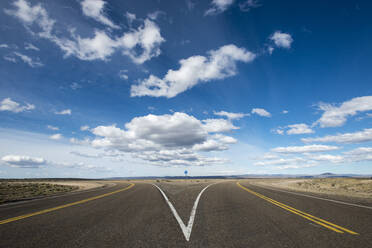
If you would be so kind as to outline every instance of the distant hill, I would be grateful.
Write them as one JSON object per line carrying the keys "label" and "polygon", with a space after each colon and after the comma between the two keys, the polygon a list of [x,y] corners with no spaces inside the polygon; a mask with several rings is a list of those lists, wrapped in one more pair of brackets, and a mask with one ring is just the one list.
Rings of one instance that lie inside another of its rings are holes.
{"label": "distant hill", "polygon": [[0,183],[2,181],[7,181],[11,180],[18,181],[18,180],[25,181],[30,181],[39,180],[46,181],[50,180],[54,181],[58,180],[62,181],[67,180],[124,180],[147,180],[166,179],[170,180],[175,179],[246,179],[250,178],[254,179],[265,178],[372,178],[372,174],[337,174],[328,172],[326,173],[312,175],[308,174],[252,174],[234,175],[230,175],[200,176],[165,176],[161,177],[157,176],[150,176],[140,177],[142,176],[134,177],[120,177],[98,178],[30,178],[24,179],[20,178],[16,179],[0,179]]}
{"label": "distant hill", "polygon": [[166,179],[172,180],[173,179],[235,179],[258,178],[338,178],[359,178],[372,177],[372,175],[352,174],[336,174],[328,172],[327,173],[317,174],[316,175],[300,174],[290,175],[292,174],[254,174],[234,175],[222,176],[218,175],[214,176],[171,176],[158,177],[154,176],[140,177],[117,177],[103,178],[109,180],[116,180],[139,179],[143,180]]}

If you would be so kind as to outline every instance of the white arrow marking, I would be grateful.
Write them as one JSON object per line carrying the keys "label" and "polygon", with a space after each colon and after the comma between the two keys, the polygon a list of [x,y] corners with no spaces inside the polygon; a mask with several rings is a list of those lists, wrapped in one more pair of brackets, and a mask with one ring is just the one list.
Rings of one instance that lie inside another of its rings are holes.
{"label": "white arrow marking", "polygon": [[182,231],[184,235],[186,240],[189,241],[192,230],[193,225],[199,200],[202,194],[209,186],[214,185],[212,184],[211,184],[207,186],[203,189],[202,190],[197,197],[194,203],[194,205],[191,211],[191,212],[187,227],[186,225],[185,225],[180,217],[177,212],[173,205],[170,201],[166,195],[157,185],[153,184],[155,188],[156,186],[163,196],[165,200],[168,204],[174,216],[179,224]]}

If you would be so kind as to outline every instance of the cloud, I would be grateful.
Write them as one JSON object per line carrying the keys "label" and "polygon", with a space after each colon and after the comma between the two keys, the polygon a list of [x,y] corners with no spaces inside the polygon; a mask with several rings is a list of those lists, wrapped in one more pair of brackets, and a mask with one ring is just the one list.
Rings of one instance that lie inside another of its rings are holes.
{"label": "cloud", "polygon": [[70,138],[70,143],[78,145],[83,145],[83,146],[87,145],[91,145],[91,139],[87,138],[81,139],[74,138]]}
{"label": "cloud", "polygon": [[128,80],[128,75],[127,74],[128,70],[120,70],[119,73],[119,77],[124,80]]}
{"label": "cloud", "polygon": [[49,18],[47,11],[42,7],[40,3],[33,6],[30,5],[27,1],[23,0],[18,0],[12,3],[16,9],[14,10],[5,9],[5,13],[12,16],[16,17],[20,20],[28,27],[36,23],[42,31],[38,34],[43,37],[47,37],[51,34],[55,21]]}
{"label": "cloud", "polygon": [[196,144],[193,146],[193,150],[198,151],[220,151],[229,149],[228,145],[237,143],[236,139],[232,137],[219,134],[215,134],[208,139],[204,142],[200,144]]}
{"label": "cloud", "polygon": [[339,147],[335,146],[320,145],[314,144],[315,145],[296,146],[279,147],[271,149],[272,152],[283,153],[309,153],[318,152],[331,151],[340,149]]}
{"label": "cloud", "polygon": [[32,44],[30,43],[25,43],[25,50],[31,50],[40,51],[40,49]]}
{"label": "cloud", "polygon": [[166,40],[161,36],[159,27],[152,21],[146,18],[143,26],[139,26],[135,31],[135,29],[123,34],[121,37],[117,37],[113,39],[107,35],[104,31],[95,30],[93,38],[82,38],[78,35],[73,34],[74,40],[66,39],[54,39],[57,45],[65,52],[65,56],[73,55],[82,60],[94,60],[98,59],[106,61],[117,49],[121,50],[123,54],[129,57],[135,64],[141,64],[161,54],[160,45]]}
{"label": "cloud", "polygon": [[250,115],[249,113],[235,113],[223,111],[215,112],[214,110],[214,115],[220,116],[224,116],[228,118],[229,120],[233,120],[237,119],[237,120]]}
{"label": "cloud", "polygon": [[103,10],[106,3],[105,1],[101,0],[85,0],[81,2],[81,5],[84,16],[90,17],[103,24],[115,29],[120,29],[120,27],[116,25],[104,15],[104,11]]}
{"label": "cloud", "polygon": [[55,140],[60,140],[62,138],[62,134],[58,133],[50,136],[49,137],[50,139]]}
{"label": "cloud", "polygon": [[216,15],[221,13],[228,9],[234,2],[234,0],[212,0],[211,5],[213,6],[207,10],[204,15]]}
{"label": "cloud", "polygon": [[76,151],[72,151],[69,153],[80,157],[89,158],[98,158],[101,156],[98,154],[87,154]]}
{"label": "cloud", "polygon": [[284,48],[288,49],[290,48],[293,41],[293,39],[290,34],[284,33],[280,31],[276,31],[275,33],[270,36],[270,40],[272,40],[276,46],[280,48]]}
{"label": "cloud", "polygon": [[132,13],[128,12],[126,12],[125,17],[126,17],[129,24],[129,26],[131,26],[132,22],[136,20],[136,15]]}
{"label": "cloud", "polygon": [[354,162],[372,161],[372,147],[359,147],[355,149],[350,151],[344,152],[345,155],[348,160]]}
{"label": "cloud", "polygon": [[267,52],[271,55],[275,49],[274,47],[270,46],[267,47]]}
{"label": "cloud", "polygon": [[307,168],[312,167],[317,165],[315,164],[301,164],[299,165],[290,165],[276,166],[275,169],[283,170],[288,169],[294,169]]}
{"label": "cloud", "polygon": [[225,45],[216,50],[212,50],[208,52],[208,57],[202,56],[192,56],[186,59],[180,60],[180,68],[177,70],[168,70],[167,74],[161,79],[153,75],[136,85],[131,86],[131,96],[146,96],[163,97],[171,98],[189,89],[202,82],[208,82],[213,80],[222,79],[236,75],[237,71],[236,66],[236,62],[241,61],[247,63],[253,61],[256,56],[254,53],[248,51],[243,48],[239,48],[234,45]]}
{"label": "cloud", "polygon": [[307,124],[301,123],[299,124],[295,124],[289,125],[286,127],[290,128],[285,132],[289,135],[296,134],[305,134],[314,133],[314,132]]}
{"label": "cloud", "polygon": [[3,59],[10,62],[15,63],[17,63],[17,61],[15,57],[10,55],[6,55],[2,57],[4,58]]}
{"label": "cloud", "polygon": [[176,112],[172,114],[158,115],[149,114],[145,116],[133,118],[130,122],[126,123],[124,130],[115,125],[107,126],[99,126],[90,130],[96,137],[90,143],[93,147],[105,149],[107,151],[117,151],[132,154],[133,157],[141,159],[156,165],[204,165],[217,163],[221,163],[227,160],[221,159],[204,157],[195,152],[201,151],[205,152],[226,150],[232,144],[238,142],[234,138],[221,134],[238,128],[226,119],[215,119],[199,120],[194,117],[184,113]]}
{"label": "cloud", "polygon": [[76,90],[82,88],[82,87],[79,83],[73,82],[70,86],[70,87],[72,90]]}
{"label": "cloud", "polygon": [[263,117],[271,117],[271,113],[270,113],[264,109],[262,108],[253,108],[251,112],[252,114],[256,114]]}
{"label": "cloud", "polygon": [[340,155],[322,154],[313,154],[305,153],[303,157],[296,156],[294,157],[284,157],[263,158],[259,161],[254,163],[254,165],[259,166],[274,166],[275,169],[291,169],[306,168],[316,166],[320,164],[329,163],[337,164],[341,163],[345,163],[347,161],[344,157]]}
{"label": "cloud", "polygon": [[[270,153],[256,159],[259,160],[253,164],[259,166],[275,166],[276,169],[292,169],[309,167],[318,165],[323,164],[348,164],[368,161],[372,161],[372,147],[358,147],[358,148],[335,155],[331,154],[322,154],[312,153],[308,151],[299,153],[304,153],[302,157],[297,156],[297,149],[295,153],[296,155],[295,157],[287,157],[292,155],[285,154],[285,157],[279,157],[274,154],[273,157]],[[292,152],[295,149],[291,149]]]}
{"label": "cloud", "polygon": [[339,105],[340,106],[324,103],[319,103],[318,106],[320,110],[324,111],[320,119],[315,122],[314,125],[319,124],[321,128],[328,127],[338,127],[344,125],[348,117],[353,116],[360,112],[371,111],[372,109],[372,96],[365,96],[361,97],[357,97],[345,102]]}
{"label": "cloud", "polygon": [[[118,38],[117,42],[118,46],[122,47],[123,49],[122,53],[130,57],[135,64],[141,64],[150,59],[157,56],[161,54],[160,45],[166,40],[161,36],[159,27],[152,21],[148,19],[145,19],[144,26],[140,26],[137,30],[125,33],[122,37]],[[138,54],[136,51],[140,49],[142,50],[142,54]]]}
{"label": "cloud", "polygon": [[72,169],[76,169],[91,170],[97,172],[108,172],[112,171],[112,169],[108,167],[104,167],[91,164],[87,164],[83,162],[48,162],[52,165],[56,167],[59,167]]}
{"label": "cloud", "polygon": [[53,131],[59,130],[59,128],[55,126],[49,125],[47,125],[47,128],[51,130],[55,130]]}
{"label": "cloud", "polygon": [[345,154],[350,155],[357,155],[368,154],[372,154],[372,147],[359,147],[355,149],[347,152],[345,152]]}
{"label": "cloud", "polygon": [[150,13],[147,15],[149,19],[154,20],[158,19],[160,17],[158,16],[165,15],[166,15],[166,13],[162,11],[156,10],[158,11],[155,11],[151,13]]}
{"label": "cloud", "polygon": [[0,111],[8,111],[16,113],[22,112],[35,109],[35,106],[32,104],[25,103],[27,104],[23,106],[16,102],[12,100],[10,99],[12,98],[4,98],[0,103]]}
{"label": "cloud", "polygon": [[239,3],[239,7],[241,11],[245,12],[249,12],[252,9],[257,8],[262,6],[263,5],[259,2],[261,1],[255,0],[246,0],[243,2]]}
{"label": "cloud", "polygon": [[338,163],[342,163],[346,161],[343,160],[345,160],[343,156],[337,155],[323,154],[319,154],[317,155],[311,155],[310,159],[312,160],[324,162]]}
{"label": "cloud", "polygon": [[281,135],[285,134],[284,133],[284,130],[280,127],[276,129],[272,129],[271,132]]}
{"label": "cloud", "polygon": [[[121,51],[123,55],[129,56],[132,61],[137,64],[141,64],[160,54],[160,45],[165,41],[160,32],[160,28],[151,20],[147,18],[143,22],[137,29],[131,28],[131,30],[122,34],[122,36],[112,37],[104,31],[96,29],[92,36],[84,38],[75,33],[75,28],[70,28],[71,38],[57,36],[60,32],[54,28],[55,20],[51,19],[45,9],[39,4],[33,6],[24,0],[19,0],[13,3],[15,9],[4,11],[9,15],[13,16],[20,20],[31,33],[36,34],[43,38],[47,39],[54,43],[65,53],[65,57],[74,56],[81,60],[100,60],[107,61],[112,54],[117,50]],[[91,8],[87,12],[101,20],[100,16],[101,11],[95,12],[98,15],[94,15],[93,12],[99,10],[96,5],[104,1],[84,1],[88,6],[92,5],[96,6]],[[31,31],[36,27],[40,29],[37,31]]]}
{"label": "cloud", "polygon": [[22,54],[18,52],[14,52],[14,56],[15,55],[20,58],[23,62],[27,64],[31,67],[35,68],[36,67],[40,67],[44,65],[44,64],[39,61],[36,61],[34,60],[30,57],[26,55]]}
{"label": "cloud", "polygon": [[44,165],[46,162],[46,160],[42,158],[37,157],[33,157],[16,155],[6,155],[1,158],[2,161],[9,165],[13,167],[28,168],[36,168],[40,166],[40,165]]}
{"label": "cloud", "polygon": [[87,125],[83,125],[85,126],[81,126],[80,129],[82,131],[88,131],[89,130],[89,126]]}
{"label": "cloud", "polygon": [[72,111],[69,109],[64,109],[66,110],[56,111],[55,114],[60,115],[71,115]]}
{"label": "cloud", "polygon": [[306,143],[315,142],[321,142],[326,143],[330,142],[341,143],[349,144],[358,143],[368,142],[372,141],[372,128],[368,129],[364,129],[363,131],[360,131],[352,133],[348,133],[333,135],[329,135],[322,137],[309,138],[305,138],[301,139],[302,141]]}
{"label": "cloud", "polygon": [[296,124],[288,125],[284,127],[278,127],[277,129],[273,129],[272,132],[282,135],[284,134],[284,133],[286,129],[286,134],[290,135],[297,134],[305,134],[314,133],[314,132],[307,124],[301,123],[300,124]]}
{"label": "cloud", "polygon": [[284,111],[283,109],[282,114],[286,114],[290,111],[285,110]]}
{"label": "cloud", "polygon": [[297,157],[293,158],[284,158],[272,159],[268,159],[263,161],[255,162],[254,165],[259,166],[276,165],[296,165],[305,163],[307,161],[303,158]]}
{"label": "cloud", "polygon": [[204,129],[208,132],[214,132],[212,133],[221,132],[225,132],[230,131],[235,129],[239,129],[239,128],[233,125],[229,120],[221,119],[207,119],[202,121],[204,125],[203,126]]}
{"label": "cloud", "polygon": [[188,10],[191,10],[195,7],[196,3],[191,0],[186,0],[186,3]]}
{"label": "cloud", "polygon": [[6,44],[0,44],[0,48],[8,48],[10,47]]}
{"label": "cloud", "polygon": [[114,53],[117,46],[118,46],[116,41],[111,39],[104,31],[95,30],[93,36],[88,38],[83,38],[73,32],[72,35],[74,39],[58,38],[54,37],[52,40],[65,52],[65,58],[72,55],[76,57],[81,60],[85,60],[89,61],[96,60],[100,60],[107,61],[110,56]]}
{"label": "cloud", "polygon": [[193,152],[182,150],[162,150],[157,152],[151,151],[146,151],[142,153],[135,153],[134,157],[150,162],[154,165],[159,166],[163,166],[167,167],[172,166],[206,166],[211,165],[222,164],[228,162],[228,160],[220,158],[212,157],[205,157],[200,155]]}

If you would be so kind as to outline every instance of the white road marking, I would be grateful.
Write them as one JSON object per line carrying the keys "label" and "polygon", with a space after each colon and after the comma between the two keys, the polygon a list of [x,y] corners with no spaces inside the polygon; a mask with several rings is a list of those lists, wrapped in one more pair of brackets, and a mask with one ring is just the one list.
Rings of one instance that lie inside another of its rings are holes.
{"label": "white road marking", "polygon": [[170,201],[164,192],[157,185],[153,184],[161,193],[169,206],[181,229],[185,237],[186,241],[189,241],[191,234],[194,221],[198,204],[200,198],[202,194],[209,186],[214,185],[212,184],[211,184],[207,186],[203,189],[201,191],[197,197],[194,203],[187,226],[184,223],[178,214],[172,203]]}
{"label": "white road marking", "polygon": [[341,204],[346,205],[363,208],[370,209],[372,209],[372,206],[368,206],[351,203],[341,201],[330,199],[313,196],[304,194],[298,193],[282,190],[276,189],[269,187],[267,187],[255,184],[252,184],[252,185],[270,190],[277,191],[285,193],[287,193],[302,196],[316,199],[323,200],[327,201]]}

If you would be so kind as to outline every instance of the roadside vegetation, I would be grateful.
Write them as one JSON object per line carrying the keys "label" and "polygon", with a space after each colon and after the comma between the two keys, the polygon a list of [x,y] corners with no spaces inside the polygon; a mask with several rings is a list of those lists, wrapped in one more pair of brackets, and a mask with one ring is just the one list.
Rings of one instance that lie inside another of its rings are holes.
{"label": "roadside vegetation", "polygon": [[72,191],[80,188],[76,186],[63,185],[44,183],[19,182],[0,182],[0,204],[22,200],[30,199],[40,197],[47,196],[64,193]]}
{"label": "roadside vegetation", "polygon": [[324,193],[332,193],[343,194],[352,196],[354,195],[363,196],[367,196],[372,197],[372,179],[366,179],[340,178],[326,178],[324,179],[316,179],[308,180],[301,182],[297,182],[292,186],[303,189],[307,191],[319,192]]}
{"label": "roadside vegetation", "polygon": [[367,198],[372,199],[372,179],[368,178],[319,178],[315,179],[265,179],[252,181],[254,182],[263,185],[298,191],[307,192],[327,194],[344,196],[355,197]]}

